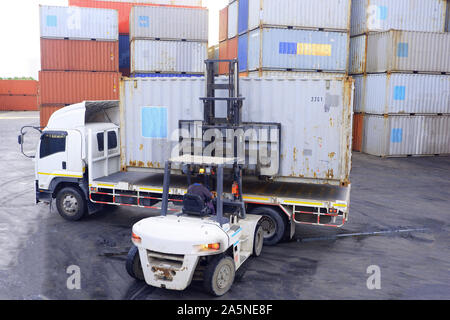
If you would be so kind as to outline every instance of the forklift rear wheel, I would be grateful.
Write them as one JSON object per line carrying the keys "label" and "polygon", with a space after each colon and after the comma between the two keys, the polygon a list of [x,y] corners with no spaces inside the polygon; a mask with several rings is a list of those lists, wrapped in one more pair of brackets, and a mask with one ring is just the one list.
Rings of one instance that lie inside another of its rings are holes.
{"label": "forklift rear wheel", "polygon": [[86,202],[80,190],[74,187],[65,187],[59,191],[56,197],[56,204],[59,214],[65,219],[71,221],[77,221],[83,218],[86,212]]}
{"label": "forklift rear wheel", "polygon": [[264,244],[271,246],[275,245],[280,242],[283,237],[285,233],[286,227],[286,222],[277,210],[267,207],[257,207],[250,212],[251,214],[258,215],[262,216],[259,222],[264,232]]}
{"label": "forklift rear wheel", "polygon": [[209,263],[205,271],[204,276],[204,287],[207,292],[217,297],[222,296],[227,293],[230,289],[234,281],[235,277],[235,265],[233,259],[228,256],[219,255],[221,256],[214,257]]}
{"label": "forklift rear wheel", "polygon": [[133,246],[129,251],[127,256],[126,265],[126,269],[129,275],[133,278],[140,281],[144,281],[145,280],[141,263],[139,255],[139,251],[137,247]]}
{"label": "forklift rear wheel", "polygon": [[264,232],[261,225],[259,223],[256,228],[255,234],[254,237],[254,241],[253,254],[255,257],[259,257],[261,254],[263,246],[264,240]]}

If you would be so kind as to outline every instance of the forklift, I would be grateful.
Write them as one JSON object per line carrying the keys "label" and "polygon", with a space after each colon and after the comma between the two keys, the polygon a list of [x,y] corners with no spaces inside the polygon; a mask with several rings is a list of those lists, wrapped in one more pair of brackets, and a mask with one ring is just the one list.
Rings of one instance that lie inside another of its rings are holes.
{"label": "forklift", "polygon": [[[258,257],[262,251],[264,239],[264,232],[260,222],[262,216],[247,214],[242,194],[242,177],[245,166],[234,149],[235,157],[222,157],[187,154],[172,158],[165,162],[162,202],[160,216],[144,219],[134,225],[132,231],[132,241],[134,245],[127,255],[126,268],[129,275],[138,280],[144,281],[151,286],[172,290],[184,290],[195,280],[202,280],[205,291],[214,296],[221,296],[227,293],[232,286],[237,272],[251,256]],[[239,95],[238,60],[206,60],[206,87],[207,96],[202,99],[204,106],[203,132],[210,129],[227,130],[231,129],[235,130],[243,128],[242,109],[244,98]],[[182,208],[173,214],[169,207],[170,180],[175,165],[186,176],[187,192],[182,199]],[[227,63],[229,67],[228,84],[215,84],[214,63]],[[217,101],[225,101],[227,108],[227,118],[216,118]],[[228,97],[216,97],[216,90],[228,90]],[[190,186],[194,186],[207,191],[202,194],[189,191],[197,189]],[[210,196],[203,196],[209,192]]]}

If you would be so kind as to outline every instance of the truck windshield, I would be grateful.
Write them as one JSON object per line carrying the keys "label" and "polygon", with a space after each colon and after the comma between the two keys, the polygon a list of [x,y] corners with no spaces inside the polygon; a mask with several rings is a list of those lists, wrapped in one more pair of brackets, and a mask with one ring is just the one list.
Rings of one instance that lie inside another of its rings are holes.
{"label": "truck windshield", "polygon": [[61,152],[65,152],[66,146],[66,140],[67,132],[48,132],[41,135],[40,154],[40,158],[44,158],[51,155]]}

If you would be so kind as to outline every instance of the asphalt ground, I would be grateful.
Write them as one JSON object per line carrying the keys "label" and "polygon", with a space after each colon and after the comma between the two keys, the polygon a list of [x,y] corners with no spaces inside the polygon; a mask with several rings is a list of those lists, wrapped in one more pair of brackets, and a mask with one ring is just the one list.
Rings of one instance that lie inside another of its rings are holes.
{"label": "asphalt ground", "polygon": [[[383,159],[354,152],[353,158],[351,206],[348,223],[340,229],[297,225],[295,239],[272,247],[264,247],[261,257],[248,260],[246,273],[222,299],[259,299],[263,300],[282,299],[450,299],[450,157],[399,158]],[[0,112],[0,299],[212,299],[202,291],[202,284],[194,283],[183,293],[150,287],[129,277],[125,269],[125,254],[131,246],[130,235],[132,224],[158,212],[145,210],[125,208],[95,214],[77,223],[64,221],[53,206],[51,213],[48,205],[34,204],[34,162],[20,154],[17,138],[20,128],[25,125],[39,125],[38,112]],[[67,289],[67,268],[73,265],[80,267],[81,289]],[[379,275],[379,289],[369,289],[373,273],[375,269]],[[38,138],[37,133],[26,141],[26,150],[32,152]]]}

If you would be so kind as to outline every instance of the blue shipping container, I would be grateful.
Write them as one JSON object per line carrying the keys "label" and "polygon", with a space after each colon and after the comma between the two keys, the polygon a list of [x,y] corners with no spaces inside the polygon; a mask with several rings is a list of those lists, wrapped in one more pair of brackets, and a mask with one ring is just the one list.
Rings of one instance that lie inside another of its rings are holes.
{"label": "blue shipping container", "polygon": [[238,41],[238,52],[239,68],[239,72],[247,71],[248,67],[248,32],[244,34],[240,35]]}
{"label": "blue shipping container", "polygon": [[239,0],[238,9],[238,33],[241,34],[248,31],[249,15],[249,0]]}
{"label": "blue shipping container", "polygon": [[122,69],[129,69],[130,67],[130,50],[129,35],[119,35],[119,68]]}
{"label": "blue shipping container", "polygon": [[348,33],[285,29],[271,28],[264,28],[255,30],[249,33],[248,50],[248,70],[251,71],[260,69],[273,70],[284,70],[288,69],[297,70],[319,70],[337,72],[346,72],[348,61],[349,37]]}

